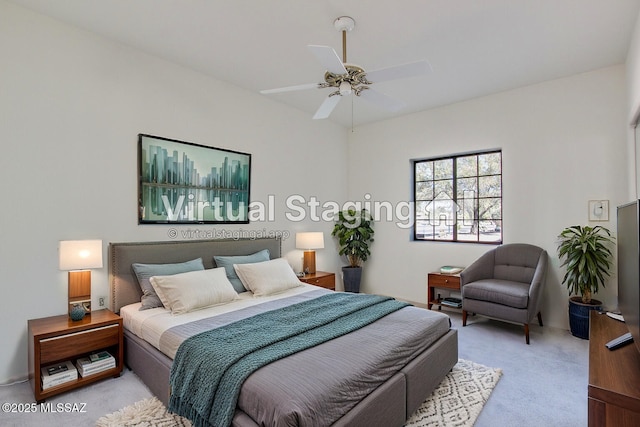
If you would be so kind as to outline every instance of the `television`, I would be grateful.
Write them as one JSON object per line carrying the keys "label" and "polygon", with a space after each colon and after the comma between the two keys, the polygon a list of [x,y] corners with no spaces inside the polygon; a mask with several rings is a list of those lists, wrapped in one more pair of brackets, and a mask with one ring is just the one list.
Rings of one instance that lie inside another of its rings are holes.
{"label": "television", "polygon": [[617,238],[618,260],[618,308],[622,315],[637,349],[640,351],[640,218],[639,199],[635,201],[618,207],[617,212]]}

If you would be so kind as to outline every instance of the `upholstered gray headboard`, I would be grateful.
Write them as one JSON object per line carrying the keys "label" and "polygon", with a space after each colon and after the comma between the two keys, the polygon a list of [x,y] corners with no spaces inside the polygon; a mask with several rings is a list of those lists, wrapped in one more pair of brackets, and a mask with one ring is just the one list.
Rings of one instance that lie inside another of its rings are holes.
{"label": "upholstered gray headboard", "polygon": [[118,314],[121,307],[139,301],[142,294],[135,275],[131,267],[132,263],[172,263],[183,262],[201,257],[206,269],[215,267],[213,256],[238,255],[248,255],[264,249],[269,249],[271,259],[281,257],[281,240],[277,238],[259,238],[257,239],[235,239],[213,240],[179,241],[109,243],[109,281],[111,296],[110,309]]}

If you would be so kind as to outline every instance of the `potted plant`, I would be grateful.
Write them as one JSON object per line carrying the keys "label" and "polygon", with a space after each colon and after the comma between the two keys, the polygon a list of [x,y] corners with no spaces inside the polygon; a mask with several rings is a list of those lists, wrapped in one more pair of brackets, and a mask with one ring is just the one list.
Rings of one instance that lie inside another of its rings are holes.
{"label": "potted plant", "polygon": [[374,231],[372,228],[373,221],[367,210],[356,211],[355,209],[351,209],[339,212],[337,220],[332,231],[332,235],[338,239],[339,247],[339,255],[345,255],[350,265],[342,267],[344,287],[346,292],[359,292],[362,270],[362,263],[366,261],[370,254],[369,245],[373,240]]}
{"label": "potted plant", "polygon": [[558,254],[562,262],[561,267],[566,265],[566,272],[562,281],[567,287],[571,296],[569,300],[569,316],[571,332],[575,336],[585,339],[589,338],[589,312],[594,309],[601,309],[602,302],[591,297],[598,292],[600,285],[605,288],[605,277],[610,275],[612,253],[608,246],[614,241],[608,228],[600,226],[571,226],[563,230],[559,235]]}

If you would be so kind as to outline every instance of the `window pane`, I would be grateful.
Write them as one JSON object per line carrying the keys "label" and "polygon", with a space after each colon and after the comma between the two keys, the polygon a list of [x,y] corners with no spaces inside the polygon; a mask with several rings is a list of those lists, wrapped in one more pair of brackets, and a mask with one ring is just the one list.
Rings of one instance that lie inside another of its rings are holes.
{"label": "window pane", "polygon": [[434,182],[434,198],[441,199],[446,199],[453,200],[453,185],[451,180],[442,180]]}
{"label": "window pane", "polygon": [[438,160],[434,162],[434,179],[447,179],[453,177],[453,159],[444,159],[442,160]]}
{"label": "window pane", "polygon": [[417,239],[433,239],[434,233],[434,227],[426,221],[416,221],[415,231],[415,235]]}
{"label": "window pane", "polygon": [[491,176],[478,177],[478,193],[480,198],[485,197],[501,197],[501,176],[497,175]]}
{"label": "window pane", "polygon": [[478,178],[474,177],[470,178],[457,179],[457,195],[458,199],[467,198],[472,198],[476,196],[478,182]]}
{"label": "window pane", "polygon": [[432,224],[437,227],[442,225],[453,226],[456,221],[456,209],[455,204],[453,200],[449,198],[444,198],[442,199],[436,199],[434,200],[430,209],[432,213],[430,217]]}
{"label": "window pane", "polygon": [[416,182],[419,181],[433,180],[433,162],[426,161],[424,162],[417,162],[415,165],[415,178]]}
{"label": "window pane", "polygon": [[449,240],[447,241],[453,240],[453,226],[448,226],[443,223],[439,226],[435,227],[436,235],[435,233],[434,239],[437,240]]}
{"label": "window pane", "polygon": [[458,230],[457,240],[459,241],[472,242],[476,242],[480,239],[478,239],[478,235],[470,231],[467,233],[463,233],[459,231]]}
{"label": "window pane", "polygon": [[[462,209],[458,211],[458,220],[456,225],[457,229],[457,239],[460,241],[478,241],[477,232],[477,226],[474,225],[474,222],[472,217],[473,213],[473,209],[469,209],[468,212],[464,212]],[[473,204],[469,203],[470,207]]]}
{"label": "window pane", "polygon": [[484,221],[480,220],[479,223],[479,241],[484,242],[494,242],[501,241],[502,237],[500,228],[496,226],[495,222],[491,221]]}
{"label": "window pane", "polygon": [[430,205],[431,207],[432,202],[430,201],[418,201],[415,206],[416,212],[415,210],[416,220],[427,220],[429,217],[429,213],[428,209]]}
{"label": "window pane", "polygon": [[433,181],[429,181],[425,182],[416,182],[416,200],[432,200],[434,196],[433,189]]}
{"label": "window pane", "polygon": [[479,199],[479,213],[478,218],[482,220],[494,220],[501,219],[501,198],[487,198],[485,199]]}
{"label": "window pane", "polygon": [[501,152],[494,153],[482,154],[478,156],[479,175],[484,175],[501,174]]}
{"label": "window pane", "polygon": [[460,157],[456,159],[457,177],[471,177],[477,175],[477,155],[470,156]]}

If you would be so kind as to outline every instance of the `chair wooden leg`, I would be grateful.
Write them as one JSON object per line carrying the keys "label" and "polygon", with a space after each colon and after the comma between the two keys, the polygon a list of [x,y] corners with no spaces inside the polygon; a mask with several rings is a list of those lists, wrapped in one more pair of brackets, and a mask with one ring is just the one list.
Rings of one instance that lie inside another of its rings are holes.
{"label": "chair wooden leg", "polygon": [[539,324],[542,328],[543,325],[542,316],[541,317],[541,312],[537,312],[539,313],[537,315]]}
{"label": "chair wooden leg", "polygon": [[529,333],[529,326],[528,324],[524,324],[524,328],[525,334],[526,344],[528,345],[530,344]]}
{"label": "chair wooden leg", "polygon": [[467,318],[467,312],[468,311],[464,310],[462,312],[462,323],[463,327],[466,326]]}

